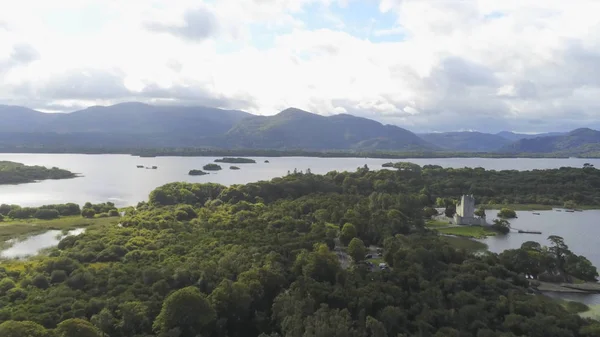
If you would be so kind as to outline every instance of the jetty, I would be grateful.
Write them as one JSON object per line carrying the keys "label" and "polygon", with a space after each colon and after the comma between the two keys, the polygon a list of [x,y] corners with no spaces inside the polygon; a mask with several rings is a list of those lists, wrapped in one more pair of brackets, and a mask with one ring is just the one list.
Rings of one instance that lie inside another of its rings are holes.
{"label": "jetty", "polygon": [[518,230],[518,233],[529,234],[542,234],[542,232],[540,231],[534,231],[522,230]]}

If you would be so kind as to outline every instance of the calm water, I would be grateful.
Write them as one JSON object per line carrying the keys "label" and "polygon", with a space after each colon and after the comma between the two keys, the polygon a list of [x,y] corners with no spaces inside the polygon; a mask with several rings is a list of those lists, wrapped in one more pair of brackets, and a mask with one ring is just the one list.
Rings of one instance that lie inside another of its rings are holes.
{"label": "calm water", "polygon": [[58,245],[61,239],[69,235],[78,235],[84,232],[86,229],[81,228],[79,229],[71,230],[65,236],[61,230],[51,230],[37,235],[33,235],[21,241],[11,240],[7,242],[12,243],[11,247],[0,252],[0,257],[5,258],[19,258],[26,257],[38,254],[42,250]]}
{"label": "calm water", "polygon": [[[547,246],[551,243],[546,239],[551,235],[557,235],[563,237],[570,250],[579,255],[586,256],[600,271],[600,222],[600,210],[592,210],[573,213],[553,210],[551,211],[534,211],[541,214],[536,216],[530,211],[517,211],[518,218],[510,220],[511,226],[518,229],[542,231],[542,234],[526,234],[512,233],[487,238],[481,241],[487,244],[490,251],[500,253],[505,250],[519,248],[525,241],[535,241]],[[600,295],[576,294],[564,294],[550,294],[555,297],[583,302],[587,304],[600,304]],[[486,211],[489,223],[496,216],[497,211]]]}
{"label": "calm water", "polygon": [[[112,201],[119,206],[135,205],[140,201],[146,200],[150,191],[157,187],[170,182],[180,181],[195,182],[213,182],[226,185],[237,184],[266,180],[285,175],[288,171],[311,169],[313,173],[324,173],[334,170],[343,171],[347,170],[351,171],[366,164],[372,169],[379,169],[383,163],[398,160],[363,158],[329,158],[287,157],[271,158],[253,157],[257,164],[236,164],[241,170],[229,170],[229,164],[221,164],[223,170],[203,176],[188,176],[189,169],[201,169],[203,165],[214,161],[218,157],[167,157],[143,158],[126,155],[37,154],[0,154],[0,160],[20,162],[29,165],[57,166],[81,174],[80,178],[16,185],[0,185],[0,203],[18,204],[25,206],[38,206],[43,204],[71,202],[79,203]],[[600,168],[600,159],[500,159],[478,158],[442,158],[438,159],[404,159],[421,165],[432,164],[455,168],[468,167],[480,167],[499,170],[506,169],[524,170],[554,168],[566,166],[579,167],[588,162]],[[157,170],[138,169],[135,165],[158,166]],[[263,163],[267,159],[271,163]]]}

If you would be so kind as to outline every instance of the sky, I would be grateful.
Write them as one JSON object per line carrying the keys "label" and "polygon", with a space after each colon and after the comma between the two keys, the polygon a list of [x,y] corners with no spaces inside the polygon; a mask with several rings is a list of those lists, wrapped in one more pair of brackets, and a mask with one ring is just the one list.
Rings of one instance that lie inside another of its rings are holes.
{"label": "sky", "polygon": [[319,0],[22,0],[16,1],[0,0],[0,104],[19,105],[48,112],[68,112],[94,105],[108,105],[131,100],[155,104],[198,105],[242,110],[261,115],[273,115],[289,106],[324,115],[348,113],[403,127],[416,132],[475,130],[485,132],[508,130],[520,132],[566,131],[581,127],[600,127],[600,0]]}

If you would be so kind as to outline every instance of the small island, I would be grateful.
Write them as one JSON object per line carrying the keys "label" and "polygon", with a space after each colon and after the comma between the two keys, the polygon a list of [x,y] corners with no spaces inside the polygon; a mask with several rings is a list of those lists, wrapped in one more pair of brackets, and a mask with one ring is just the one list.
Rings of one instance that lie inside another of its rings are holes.
{"label": "small island", "polygon": [[207,171],[217,171],[222,169],[222,167],[221,166],[216,164],[211,163],[203,166],[203,169]]}
{"label": "small island", "polygon": [[205,172],[201,170],[195,169],[193,169],[188,172],[188,175],[195,176],[200,176],[210,174],[207,172]]}
{"label": "small island", "polygon": [[233,170],[239,170],[241,169],[237,166],[230,166],[230,169]]}
{"label": "small island", "polygon": [[44,180],[53,180],[74,178],[78,175],[67,170],[61,169],[54,167],[50,169],[42,166],[30,166],[19,163],[8,161],[0,161],[0,185],[5,184],[18,184],[27,183]]}
{"label": "small island", "polygon": [[256,163],[256,161],[252,159],[247,158],[235,157],[225,157],[221,159],[216,159],[215,162],[222,163],[228,163],[243,164]]}
{"label": "small island", "polygon": [[517,218],[517,214],[516,213],[513,209],[507,208],[503,208],[498,212],[497,216],[504,219]]}
{"label": "small island", "polygon": [[265,160],[264,163],[270,163],[269,160]]}

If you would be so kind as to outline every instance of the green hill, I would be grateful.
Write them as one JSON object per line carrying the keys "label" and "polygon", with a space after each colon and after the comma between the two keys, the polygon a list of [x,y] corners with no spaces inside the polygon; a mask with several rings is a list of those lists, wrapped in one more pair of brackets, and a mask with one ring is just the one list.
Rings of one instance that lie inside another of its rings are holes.
{"label": "green hill", "polygon": [[344,114],[327,117],[293,108],[289,108],[274,116],[258,116],[249,118],[240,122],[227,133],[224,138],[229,147],[239,147],[269,149],[341,150],[352,149],[387,150],[407,151],[412,150],[432,150],[437,148],[421,139],[410,131],[396,126],[386,125],[367,119]]}

